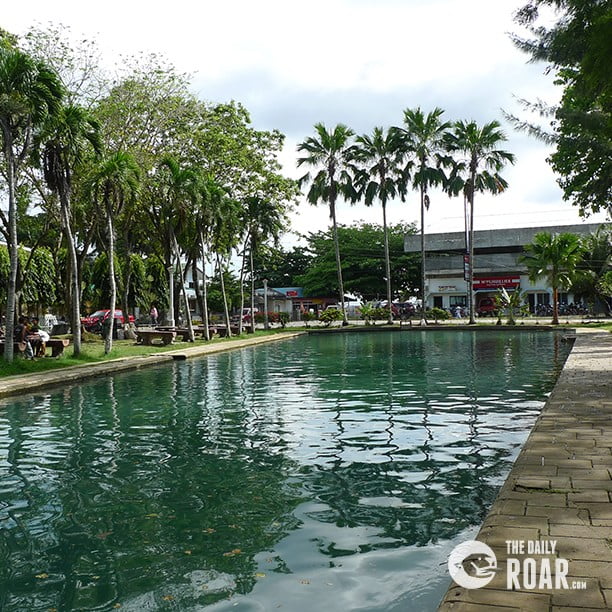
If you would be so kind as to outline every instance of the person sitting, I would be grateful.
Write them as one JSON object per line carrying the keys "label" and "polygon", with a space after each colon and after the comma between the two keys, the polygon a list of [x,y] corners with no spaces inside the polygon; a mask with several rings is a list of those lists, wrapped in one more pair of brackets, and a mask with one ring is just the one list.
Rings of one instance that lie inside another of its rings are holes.
{"label": "person sitting", "polygon": [[30,342],[28,338],[28,322],[26,317],[20,316],[18,320],[18,324],[14,327],[14,342],[25,345],[25,349],[24,353],[26,359],[30,359],[34,360],[34,355],[32,347]]}
{"label": "person sitting", "polygon": [[36,316],[31,319],[30,331],[30,337],[36,337],[36,350],[34,351],[37,357],[44,357],[46,354],[46,344],[50,337],[48,333],[44,330],[40,328],[39,324],[39,320]]}

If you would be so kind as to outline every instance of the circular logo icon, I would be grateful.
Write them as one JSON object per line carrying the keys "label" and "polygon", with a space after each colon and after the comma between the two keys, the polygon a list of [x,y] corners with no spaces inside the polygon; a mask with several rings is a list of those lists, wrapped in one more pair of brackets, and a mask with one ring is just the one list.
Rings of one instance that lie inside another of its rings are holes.
{"label": "circular logo icon", "polygon": [[483,543],[475,540],[461,543],[452,550],[449,556],[448,563],[449,572],[454,581],[459,585],[467,589],[474,589],[486,586],[493,578],[497,569],[497,560],[495,555],[491,548]]}

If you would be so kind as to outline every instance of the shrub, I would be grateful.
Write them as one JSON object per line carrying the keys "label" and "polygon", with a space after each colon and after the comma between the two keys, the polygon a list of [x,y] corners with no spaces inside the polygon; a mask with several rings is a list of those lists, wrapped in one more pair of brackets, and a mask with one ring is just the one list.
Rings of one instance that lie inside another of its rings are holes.
{"label": "shrub", "polygon": [[436,321],[441,320],[448,320],[450,317],[450,313],[442,308],[435,307],[426,311],[426,318],[432,318]]}
{"label": "shrub", "polygon": [[312,321],[316,320],[317,316],[313,313],[312,313],[308,311],[302,313],[301,318],[305,323],[306,327],[308,327],[308,323]]}
{"label": "shrub", "polygon": [[325,324],[325,327],[329,327],[333,321],[343,320],[343,315],[341,310],[335,309],[328,309],[319,314],[319,320]]}

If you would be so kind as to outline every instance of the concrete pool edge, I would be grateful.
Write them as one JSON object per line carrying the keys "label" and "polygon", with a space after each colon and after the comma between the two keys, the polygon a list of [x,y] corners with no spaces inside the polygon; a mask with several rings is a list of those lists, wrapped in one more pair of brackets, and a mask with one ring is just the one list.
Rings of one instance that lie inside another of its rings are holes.
{"label": "concrete pool edge", "polygon": [[[452,583],[439,607],[440,611],[471,612],[483,610],[504,610],[557,611],[612,609],[612,333],[578,329],[575,342],[556,384],[475,539],[491,547],[496,555],[500,570],[485,588],[469,590]],[[586,582],[585,589],[524,588],[509,591],[506,587],[506,559],[511,556],[525,559],[520,555],[508,554],[507,541],[539,541],[556,540],[557,556],[568,561],[568,582]]]}
{"label": "concrete pool edge", "polygon": [[184,348],[165,351],[137,357],[125,357],[98,363],[92,363],[55,369],[45,372],[12,376],[0,379],[0,398],[22,395],[62,385],[69,385],[85,379],[113,374],[119,372],[134,370],[149,366],[218,353],[296,337],[305,333],[304,332],[287,332],[266,336],[241,338],[212,344],[207,344]]}

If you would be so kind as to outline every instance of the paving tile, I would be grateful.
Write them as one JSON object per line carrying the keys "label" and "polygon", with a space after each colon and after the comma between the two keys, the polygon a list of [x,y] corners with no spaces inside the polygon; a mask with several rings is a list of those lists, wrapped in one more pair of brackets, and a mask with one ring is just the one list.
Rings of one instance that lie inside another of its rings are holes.
{"label": "paving tile", "polygon": [[583,590],[569,590],[561,592],[556,592],[552,594],[552,606],[556,605],[561,606],[566,605],[571,605],[575,606],[580,605],[596,609],[607,609],[607,605],[604,599],[604,596],[601,590],[592,588]]}
{"label": "paving tile", "polygon": [[[511,610],[585,612],[612,608],[612,400],[612,336],[596,332],[587,335],[580,333],[556,385],[476,538],[494,545],[501,572],[486,588],[468,591],[452,585],[443,601],[440,610]],[[505,539],[538,539],[534,531],[544,539],[557,539],[557,555],[569,561],[568,584],[586,582],[587,589],[510,591],[504,588],[507,551],[503,547]],[[602,377],[602,370],[611,375]]]}

